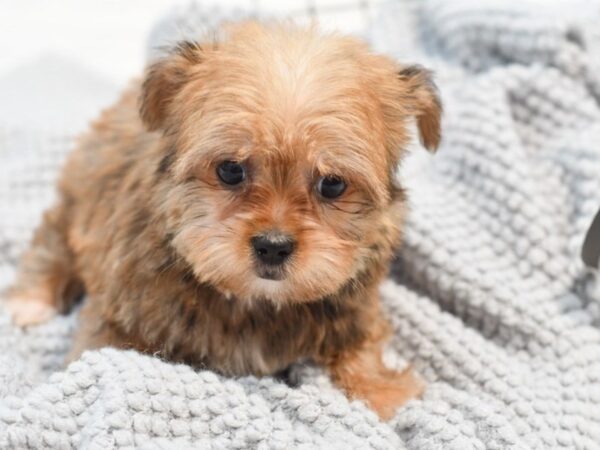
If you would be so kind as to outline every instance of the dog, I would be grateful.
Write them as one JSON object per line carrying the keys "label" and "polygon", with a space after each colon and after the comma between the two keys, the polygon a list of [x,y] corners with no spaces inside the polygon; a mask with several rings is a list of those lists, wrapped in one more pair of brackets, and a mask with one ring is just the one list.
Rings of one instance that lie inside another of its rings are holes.
{"label": "dog", "polygon": [[410,369],[399,373],[383,366],[382,349],[390,330],[380,306],[378,287],[399,244],[407,197],[395,174],[411,137],[410,127],[414,121],[424,147],[433,151],[439,146],[441,106],[430,72],[418,66],[401,66],[385,56],[374,54],[360,40],[289,24],[246,22],[224,26],[219,38],[206,43],[183,42],[147,68],[144,80],[134,81],[115,105],[104,111],[67,160],[58,185],[58,201],[46,214],[20,264],[16,281],[7,294],[6,305],[18,326],[35,325],[71,308],[76,299],[87,293],[69,360],[77,358],[83,350],[109,346],[132,349],[232,376],[277,374],[298,361],[309,360],[325,368],[333,380],[350,398],[363,400],[384,419],[390,418],[399,406],[421,394],[424,385]]}

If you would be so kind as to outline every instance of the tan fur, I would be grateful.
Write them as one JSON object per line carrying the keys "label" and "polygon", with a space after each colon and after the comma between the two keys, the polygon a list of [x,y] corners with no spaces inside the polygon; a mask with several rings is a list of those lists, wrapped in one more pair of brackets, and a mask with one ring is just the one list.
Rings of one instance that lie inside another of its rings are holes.
{"label": "tan fur", "polygon": [[[364,44],[354,39],[287,25],[246,23],[226,27],[222,40],[205,45],[182,43],[172,54],[150,67],[143,84],[135,83],[114,107],[104,112],[67,161],[59,186],[60,202],[49,211],[21,265],[20,276],[10,294],[13,309],[29,300],[65,310],[84,289],[87,293],[72,359],[85,349],[111,345],[159,354],[169,359],[207,367],[231,375],[275,373],[302,359],[311,359],[327,367],[336,382],[352,396],[364,399],[385,418],[391,416],[395,408],[420,392],[421,386],[409,373],[398,374],[383,367],[380,350],[388,327],[380,312],[377,286],[385,275],[402,227],[404,195],[395,178],[395,169],[408,142],[407,123],[416,118],[424,145],[433,150],[439,143],[440,105],[428,73],[418,67],[402,68],[386,57],[371,54]],[[280,281],[258,278],[249,239],[257,233],[278,228],[294,237],[298,245]],[[217,179],[216,166],[225,159],[245,162],[249,178],[237,189],[227,188]],[[349,186],[340,199],[324,201],[315,191],[316,180],[323,175],[340,175]],[[28,323],[27,308],[21,308],[19,323]],[[32,309],[30,323],[46,317]]]}

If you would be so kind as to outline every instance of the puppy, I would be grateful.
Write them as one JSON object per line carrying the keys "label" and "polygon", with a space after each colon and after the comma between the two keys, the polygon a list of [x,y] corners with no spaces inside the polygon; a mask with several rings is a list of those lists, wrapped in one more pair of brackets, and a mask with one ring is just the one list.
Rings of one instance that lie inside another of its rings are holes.
{"label": "puppy", "polygon": [[85,350],[107,346],[133,349],[232,375],[272,375],[303,359],[322,365],[349,397],[365,400],[382,418],[390,418],[398,406],[420,394],[423,386],[409,370],[399,374],[384,367],[381,357],[389,327],[381,312],[378,289],[400,237],[406,198],[394,175],[409,138],[408,125],[415,119],[424,147],[434,151],[440,139],[440,102],[429,73],[418,67],[401,67],[387,57],[372,54],[364,44],[352,38],[321,34],[312,28],[250,22],[224,27],[220,40],[206,44],[182,42],[170,54],[149,67],[143,83],[135,83],[114,106],[104,112],[68,159],[59,182],[59,201],[45,215],[21,264],[17,280],[9,292],[7,305],[15,323],[24,326],[43,322],[58,312],[66,311],[78,297],[87,292],[70,360]]}

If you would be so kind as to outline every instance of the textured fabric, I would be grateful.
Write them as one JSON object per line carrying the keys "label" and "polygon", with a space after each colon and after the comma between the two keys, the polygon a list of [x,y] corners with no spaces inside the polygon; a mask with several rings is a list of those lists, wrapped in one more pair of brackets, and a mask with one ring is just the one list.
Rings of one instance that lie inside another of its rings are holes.
{"label": "textured fabric", "polygon": [[[395,332],[385,358],[394,367],[410,361],[429,383],[423,398],[408,404],[389,423],[381,423],[361,402],[348,402],[318,368],[296,367],[297,389],[270,378],[230,379],[139,354],[109,349],[88,353],[64,370],[61,366],[77,316],[63,317],[26,331],[16,329],[0,313],[0,448],[120,448],[279,448],[542,449],[562,448],[600,449],[600,291],[592,274],[586,272],[578,256],[584,234],[600,204],[600,61],[598,24],[600,7],[592,1],[574,11],[496,3],[424,1],[412,5],[394,4],[387,8],[370,35],[376,47],[404,60],[410,59],[435,68],[446,108],[443,146],[434,158],[419,150],[407,160],[401,175],[410,195],[411,211],[402,249],[391,278],[380,289]],[[0,284],[10,281],[14,263],[43,207],[52,200],[51,182],[71,140],[70,135],[3,130],[0,137]]]}

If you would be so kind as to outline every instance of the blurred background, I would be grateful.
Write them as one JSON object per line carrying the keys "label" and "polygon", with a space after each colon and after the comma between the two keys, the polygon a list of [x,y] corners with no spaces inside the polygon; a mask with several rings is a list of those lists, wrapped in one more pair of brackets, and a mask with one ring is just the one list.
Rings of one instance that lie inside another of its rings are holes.
{"label": "blurred background", "polygon": [[[253,15],[263,17],[291,17],[300,22],[317,19],[322,27],[364,36],[378,29],[372,25],[391,8],[396,8],[396,21],[392,26],[396,32],[394,49],[403,48],[410,54],[410,45],[398,45],[399,36],[411,26],[397,19],[410,16],[397,13],[399,8],[411,8],[418,0],[197,0],[97,0],[93,1],[67,0],[0,0],[0,96],[2,103],[0,110],[0,122],[3,126],[59,129],[70,132],[84,128],[87,122],[97,114],[99,108],[110,104],[127,81],[141,73],[147,59],[149,40],[158,23],[182,11],[187,15],[191,9],[197,11],[195,21],[207,24],[216,24],[221,18]],[[545,10],[565,4],[561,1],[527,0],[544,5]],[[183,30],[171,30],[171,41],[179,33],[184,34]],[[570,2],[575,10],[580,0]],[[166,41],[155,37],[154,41]]]}
{"label": "blurred background", "polygon": [[223,17],[258,15],[265,17],[291,16],[298,21],[307,21],[316,18],[323,27],[338,29],[348,33],[363,34],[378,13],[383,0],[229,0],[192,2],[188,0],[104,0],[100,1],[56,0],[50,2],[42,0],[0,0],[0,97],[3,103],[0,109],[0,121],[6,126],[27,126],[59,128],[80,128],[97,113],[99,107],[108,105],[127,81],[141,74],[148,54],[149,36],[161,20],[182,10],[188,11],[193,3],[198,13],[204,15],[202,22],[215,23]]}
{"label": "blurred background", "polygon": [[[158,20],[176,8],[188,7],[191,0],[104,0],[100,1],[56,0],[49,2],[43,0],[5,1],[0,2],[2,8],[0,16],[0,72],[19,64],[28,62],[32,56],[51,52],[82,63],[89,68],[107,76],[113,81],[120,82],[139,72],[142,66],[147,35]],[[217,0],[195,2],[208,10],[242,10],[254,12],[277,14],[289,14],[300,19],[318,15],[321,22],[352,32],[361,31],[365,26],[367,20],[382,0]]]}

